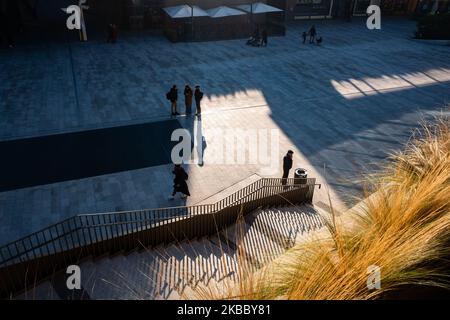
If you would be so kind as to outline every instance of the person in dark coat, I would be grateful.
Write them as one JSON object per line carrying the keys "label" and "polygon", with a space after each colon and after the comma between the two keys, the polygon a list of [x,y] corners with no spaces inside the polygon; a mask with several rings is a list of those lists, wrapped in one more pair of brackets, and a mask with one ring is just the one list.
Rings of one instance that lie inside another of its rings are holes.
{"label": "person in dark coat", "polygon": [[185,100],[186,114],[191,114],[192,101],[193,97],[193,92],[189,85],[186,85],[184,91]]}
{"label": "person in dark coat", "polygon": [[113,23],[112,23],[108,25],[108,37],[107,42],[110,43],[116,43],[117,39],[118,32],[117,30],[117,26]]}
{"label": "person in dark coat", "polygon": [[168,199],[172,200],[174,199],[177,192],[184,194],[180,197],[185,198],[186,198],[191,195],[190,194],[186,180],[187,182],[188,178],[188,175],[184,169],[180,164],[176,164],[172,172],[175,176],[173,182],[174,182],[172,196]]}
{"label": "person in dark coat", "polygon": [[293,151],[291,150],[289,150],[283,159],[283,169],[282,184],[285,185],[287,185],[286,184],[290,169],[292,168],[293,162]]}
{"label": "person in dark coat", "polygon": [[178,90],[176,85],[173,85],[173,86],[170,90],[166,95],[166,97],[171,103],[171,114],[174,115],[179,115],[179,113],[177,111],[177,104],[178,94]]}
{"label": "person in dark coat", "polygon": [[313,24],[309,31],[310,40],[309,42],[310,44],[314,43],[316,35],[316,30],[314,25]]}
{"label": "person in dark coat", "polygon": [[195,88],[195,92],[194,94],[196,105],[196,115],[199,116],[201,115],[201,101],[203,97],[203,93],[200,89],[200,86],[197,85]]}
{"label": "person in dark coat", "polygon": [[268,38],[267,30],[264,29],[262,32],[262,35],[261,46],[267,46],[267,42]]}
{"label": "person in dark coat", "polygon": [[307,33],[304,31],[302,34],[303,44],[305,44],[307,37]]}

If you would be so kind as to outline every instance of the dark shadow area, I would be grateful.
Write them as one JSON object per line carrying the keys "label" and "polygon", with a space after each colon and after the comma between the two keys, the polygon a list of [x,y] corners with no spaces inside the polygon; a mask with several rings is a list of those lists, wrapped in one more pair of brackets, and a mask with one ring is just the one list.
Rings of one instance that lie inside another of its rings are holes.
{"label": "dark shadow area", "polygon": [[0,160],[0,174],[2,178],[0,184],[0,191],[5,191],[34,186],[125,171],[171,163],[171,151],[176,142],[171,142],[171,135],[174,130],[181,127],[177,120],[168,120],[159,122],[87,131],[0,142],[0,153],[3,155]]}
{"label": "dark shadow area", "polygon": [[[37,45],[45,43],[77,42],[80,39],[78,30],[67,31],[66,22],[70,15],[61,10],[72,5],[78,5],[78,1],[66,0],[0,0],[0,15],[6,17],[0,27],[0,34],[6,33],[13,39],[14,45]],[[118,24],[121,30],[125,28],[125,22],[126,8],[125,1],[119,0],[86,0],[85,5],[90,7],[83,11],[85,22],[88,27],[88,40],[106,40],[108,24],[113,23]]]}

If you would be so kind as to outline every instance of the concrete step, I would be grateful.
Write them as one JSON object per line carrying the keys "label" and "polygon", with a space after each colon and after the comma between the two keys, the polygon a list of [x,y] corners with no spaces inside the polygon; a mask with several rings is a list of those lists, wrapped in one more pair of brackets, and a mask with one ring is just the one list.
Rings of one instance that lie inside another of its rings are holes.
{"label": "concrete step", "polygon": [[255,217],[255,223],[258,228],[265,234],[285,249],[292,247],[295,242],[296,235],[302,232],[303,223],[290,223],[291,217],[289,216],[284,216],[280,210],[266,209],[254,213]]}
{"label": "concrete step", "polygon": [[230,248],[231,242],[228,241],[228,243],[222,240],[227,238],[220,233],[221,238],[219,235],[210,238],[207,240],[225,254],[225,266],[229,272],[234,272],[231,276],[234,281],[238,280],[237,279],[238,261],[239,260],[237,247],[233,244]]}
{"label": "concrete step", "polygon": [[46,281],[41,283],[29,290],[19,295],[14,298],[16,300],[60,300],[60,298],[55,290],[52,285],[50,281]]}
{"label": "concrete step", "polygon": [[210,237],[209,241],[215,245],[222,251],[226,253],[227,257],[227,265],[229,269],[234,274],[231,274],[231,281],[238,281],[243,272],[243,269],[245,269],[244,273],[248,271],[256,270],[254,263],[254,258],[253,258],[245,252],[242,246],[240,248],[232,242],[227,239],[224,234],[220,233],[216,236]]}
{"label": "concrete step", "polygon": [[292,239],[298,234],[315,230],[323,227],[323,223],[319,214],[311,207],[304,205],[297,207],[290,207],[275,209],[266,209],[264,214],[267,214],[267,219],[264,219],[266,223],[270,223],[275,228],[280,231],[284,232],[284,235]]}
{"label": "concrete step", "polygon": [[134,252],[133,254],[126,256],[117,256],[110,260],[110,266],[113,270],[115,275],[114,283],[125,290],[135,299],[139,300],[144,299],[149,299],[153,298],[154,284],[147,274],[146,270],[142,268],[142,260],[144,259],[144,255],[139,253]]}
{"label": "concrete step", "polygon": [[213,204],[229,196],[239,190],[247,186],[260,179],[261,178],[259,175],[253,174],[221,190],[213,195],[203,199],[199,201],[192,205],[210,204]]}
{"label": "concrete step", "polygon": [[289,234],[288,234],[276,226],[281,223],[275,219],[268,219],[267,209],[261,209],[246,217],[246,223],[250,224],[260,232],[266,236],[272,241],[278,244],[283,250],[290,247]]}
{"label": "concrete step", "polygon": [[133,297],[129,290],[124,290],[117,282],[117,272],[111,267],[110,260],[111,259],[105,258],[101,260],[83,262],[80,266],[81,272],[81,285],[88,294],[91,299],[113,300],[128,299],[132,299]]}
{"label": "concrete step", "polygon": [[[228,255],[228,254],[206,238],[202,240],[193,242],[189,244],[193,249],[196,253],[197,257],[200,257],[202,263],[203,271],[203,284],[208,285],[209,282],[212,281],[218,282],[227,277],[233,272],[231,268],[232,264],[231,262],[234,258]],[[195,260],[197,263],[198,259]]]}
{"label": "concrete step", "polygon": [[185,253],[185,258],[182,262],[182,270],[180,275],[189,286],[194,287],[207,276],[207,272],[206,263],[207,255],[203,249],[201,244],[196,241],[186,241],[180,245],[180,249]]}
{"label": "concrete step", "polygon": [[182,290],[183,287],[185,287],[184,279],[182,277],[180,269],[182,265],[181,261],[182,262],[185,257],[182,250],[176,245],[172,245],[156,249],[157,257],[159,263],[157,264],[158,272],[155,273],[157,278],[156,281],[157,294],[163,299],[168,299],[173,291]]}
{"label": "concrete step", "polygon": [[248,261],[258,269],[267,262],[271,260],[276,253],[282,252],[283,248],[262,233],[258,231],[256,227],[243,222],[240,222],[226,229],[222,232],[227,239],[242,249],[243,253]]}

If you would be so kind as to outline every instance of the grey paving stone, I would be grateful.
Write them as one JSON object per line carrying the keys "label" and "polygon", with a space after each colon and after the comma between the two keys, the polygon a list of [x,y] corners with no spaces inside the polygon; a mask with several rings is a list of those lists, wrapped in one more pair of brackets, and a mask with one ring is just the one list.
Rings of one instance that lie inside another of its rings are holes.
{"label": "grey paving stone", "polygon": [[[361,185],[351,180],[369,171],[375,171],[391,151],[400,149],[422,118],[430,119],[437,114],[450,99],[450,47],[430,46],[410,39],[414,28],[414,21],[399,19],[383,19],[383,30],[369,31],[362,20],[346,23],[335,21],[317,21],[316,26],[325,40],[321,47],[300,44],[300,34],[310,22],[300,22],[288,27],[287,36],[270,39],[268,48],[252,48],[244,45],[243,40],[172,44],[163,38],[139,36],[123,37],[115,46],[97,42],[44,45],[36,45],[0,52],[0,140],[13,139],[168,119],[169,107],[164,94],[174,82],[181,88],[187,83],[201,85],[206,94],[203,104],[202,131],[207,143],[206,154],[216,152],[214,129],[252,128],[259,129],[278,129],[280,134],[278,154],[280,160],[288,148],[294,150],[294,166],[303,166],[326,187],[316,191],[314,200],[328,203],[327,186],[336,206],[347,207],[343,200],[355,201],[353,197],[362,195]],[[0,245],[76,214],[184,205],[182,200],[167,201],[172,187],[171,166],[160,166],[0,193]],[[195,164],[186,165],[192,196],[186,204],[197,203],[259,171],[260,166],[255,164],[231,165],[206,163],[201,167]],[[180,117],[181,126],[193,131],[193,119]],[[272,176],[280,177],[282,171],[280,162]],[[179,101],[181,111],[184,103]]]}

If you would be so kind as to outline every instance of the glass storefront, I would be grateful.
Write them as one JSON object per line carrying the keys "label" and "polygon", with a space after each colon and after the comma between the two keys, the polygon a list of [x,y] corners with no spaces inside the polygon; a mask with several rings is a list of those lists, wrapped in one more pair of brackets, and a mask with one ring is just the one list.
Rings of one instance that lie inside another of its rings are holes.
{"label": "glass storefront", "polygon": [[356,0],[354,3],[353,15],[366,15],[366,12],[368,7],[371,3],[371,0]]}
{"label": "glass storefront", "polygon": [[333,0],[298,0],[293,9],[295,18],[296,17],[321,16],[327,16],[330,14],[333,4]]}
{"label": "glass storefront", "polygon": [[381,12],[392,15],[399,15],[407,13],[408,9],[409,0],[382,0],[380,8],[381,8]]}
{"label": "glass storefront", "polygon": [[379,1],[369,0],[357,0],[354,2],[353,15],[357,16],[362,15],[366,15],[366,11],[368,6],[372,4],[379,4],[382,13],[386,15],[403,15],[408,13],[410,9],[410,3],[415,0],[383,0]]}
{"label": "glass storefront", "polygon": [[450,0],[420,0],[418,4],[416,10],[416,14],[422,15],[431,13],[433,14],[438,12],[439,13],[446,13],[450,12]]}

